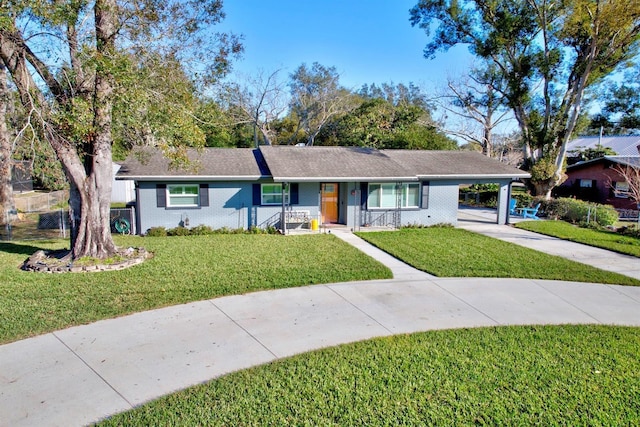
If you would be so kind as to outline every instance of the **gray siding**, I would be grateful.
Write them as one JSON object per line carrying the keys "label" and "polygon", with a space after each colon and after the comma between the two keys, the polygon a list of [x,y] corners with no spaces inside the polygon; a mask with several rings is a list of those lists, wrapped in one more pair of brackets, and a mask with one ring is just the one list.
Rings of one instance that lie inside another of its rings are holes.
{"label": "gray siding", "polygon": [[[253,206],[253,182],[208,182],[209,206],[196,208],[166,208],[157,206],[156,182],[140,182],[138,192],[139,231],[143,234],[150,228],[155,227],[175,228],[184,223],[188,217],[188,226],[206,225],[215,229],[224,228],[248,228],[252,226],[265,227],[278,224],[282,206]],[[400,211],[400,225],[433,225],[442,223],[457,224],[459,180],[434,180],[429,182],[428,204],[420,203],[428,208],[404,209]],[[362,226],[361,220],[362,216],[360,190],[360,183],[341,183],[340,188],[340,221],[350,227]],[[298,183],[298,204],[285,208],[289,210],[307,210],[312,218],[319,218],[320,202],[320,183]],[[505,203],[506,197],[500,197],[501,204]],[[373,215],[382,211],[371,209]],[[504,182],[502,189],[509,189]],[[201,184],[195,180],[191,183]]]}
{"label": "gray siding", "polygon": [[[402,209],[400,212],[400,221],[402,226],[411,225],[432,225],[444,223],[455,225],[457,222],[458,198],[459,185],[457,181],[443,181],[430,181],[428,195],[429,199],[428,208],[424,209]],[[354,223],[359,222],[361,218],[358,218],[361,214],[359,209],[354,209],[354,204],[360,206],[360,200],[356,200],[356,197],[350,195],[348,198],[349,206],[347,210],[347,225],[353,227]],[[383,210],[372,209],[368,211],[375,217],[377,213],[382,213]],[[354,190],[359,190],[359,184],[356,186],[349,184],[349,191]],[[365,224],[358,224],[362,226]]]}
{"label": "gray siding", "polygon": [[401,213],[401,221],[402,225],[432,225],[445,223],[449,224],[456,225],[457,221],[458,201],[459,186],[457,182],[447,181],[430,181],[429,186],[429,201],[427,209],[411,210],[403,210]]}
{"label": "gray siding", "polygon": [[[192,208],[188,207],[184,208],[158,207],[156,197],[156,182],[140,182],[138,191],[139,221],[139,228],[142,235],[150,228],[155,227],[175,228],[184,223],[188,217],[188,226],[206,225],[215,229],[224,228],[248,228],[252,226],[258,226],[265,227],[269,225],[269,220],[280,214],[282,210],[281,206],[253,206],[253,182],[208,182],[209,206],[205,207]],[[299,183],[299,203],[287,208],[293,210],[308,210],[312,218],[317,218],[319,211],[319,183]]]}
{"label": "gray siding", "polygon": [[252,191],[251,183],[209,183],[209,206],[197,208],[187,207],[183,208],[157,207],[156,192],[156,183],[146,182],[140,182],[138,191],[139,221],[140,232],[144,234],[150,228],[155,227],[176,228],[188,218],[189,227],[200,225],[206,225],[216,229],[224,227],[233,228],[247,228],[251,221]]}
{"label": "gray siding", "polygon": [[[315,219],[319,218],[319,207],[320,187],[319,183],[298,183],[298,204],[287,206],[285,210],[304,210],[309,211],[310,218]],[[274,221],[279,221],[279,216],[282,211],[282,206],[254,206],[252,209],[256,219],[255,225],[261,228],[265,228],[269,225],[277,225],[271,223]]]}

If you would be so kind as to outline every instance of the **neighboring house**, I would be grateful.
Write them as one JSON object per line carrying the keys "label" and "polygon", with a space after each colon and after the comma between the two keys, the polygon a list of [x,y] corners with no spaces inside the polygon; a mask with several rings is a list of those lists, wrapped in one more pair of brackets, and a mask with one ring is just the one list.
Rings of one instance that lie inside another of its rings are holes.
{"label": "neighboring house", "polygon": [[120,169],[120,165],[114,162],[112,165],[114,180],[112,184],[112,188],[111,203],[127,203],[131,202],[135,200],[135,185],[133,180],[115,180],[115,177]]}
{"label": "neighboring house", "polygon": [[637,209],[636,203],[629,198],[628,192],[629,188],[627,182],[615,169],[616,165],[640,168],[640,155],[632,156],[606,156],[596,159],[577,163],[566,168],[567,180],[557,188],[556,194],[560,196],[574,196],[578,199],[611,205],[619,209]]}
{"label": "neighboring house", "polygon": [[500,187],[496,223],[508,223],[508,205],[511,181],[530,177],[527,173],[475,152],[456,151],[380,150],[349,147],[317,147],[263,146],[257,149],[236,149],[210,148],[188,152],[191,162],[187,169],[173,169],[160,151],[147,148],[130,156],[117,174],[117,179],[133,180],[136,184],[137,216],[138,229],[144,232],[153,227],[173,228],[182,225],[191,227],[202,224],[215,228],[280,227],[281,215],[294,218],[301,214],[325,224],[343,224],[354,229],[370,226],[430,225],[457,222],[459,184],[498,183]]}

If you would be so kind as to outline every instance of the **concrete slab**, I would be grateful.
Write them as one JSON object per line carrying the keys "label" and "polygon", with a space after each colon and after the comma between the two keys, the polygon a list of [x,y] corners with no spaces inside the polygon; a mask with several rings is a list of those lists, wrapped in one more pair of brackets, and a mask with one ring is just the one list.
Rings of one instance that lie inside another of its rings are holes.
{"label": "concrete slab", "polygon": [[204,382],[227,373],[270,361],[276,358],[251,336],[221,312],[209,300],[195,303],[165,308],[69,329],[57,333],[62,341],[97,372],[100,376],[132,404],[136,405],[149,400],[192,385]]}
{"label": "concrete slab", "polygon": [[501,325],[542,324],[593,323],[598,323],[597,319],[582,311],[563,299],[551,293],[534,281],[530,280],[496,279],[490,278],[462,278],[460,279],[439,279],[435,281],[439,286],[461,299]]}
{"label": "concrete slab", "polygon": [[377,336],[384,336],[392,333],[366,314],[361,311],[327,286],[323,285],[264,292],[222,298],[215,301],[215,305],[241,326],[274,354],[281,358],[311,350],[366,339]]}
{"label": "concrete slab", "polygon": [[537,283],[551,293],[556,295],[595,319],[604,324],[627,325],[640,326],[640,311],[639,300],[629,297],[627,293],[632,293],[637,288],[585,283],[554,281],[537,281]]}
{"label": "concrete slab", "polygon": [[623,286],[617,285],[611,285],[611,288],[627,296],[637,303],[640,303],[640,287]]}
{"label": "concrete slab", "polygon": [[130,409],[131,405],[67,347],[52,333],[38,337],[0,346],[0,426],[61,426],[84,425],[101,417]]}
{"label": "concrete slab", "polygon": [[472,307],[435,284],[429,280],[421,281],[395,281],[365,282],[354,284],[343,284],[329,285],[333,290],[395,334],[440,329],[495,325],[495,322]]}

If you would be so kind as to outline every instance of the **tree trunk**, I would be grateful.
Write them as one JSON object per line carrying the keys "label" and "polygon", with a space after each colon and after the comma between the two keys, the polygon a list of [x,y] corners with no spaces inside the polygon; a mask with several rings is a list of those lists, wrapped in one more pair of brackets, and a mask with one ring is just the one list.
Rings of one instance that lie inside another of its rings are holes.
{"label": "tree trunk", "polygon": [[483,138],[482,151],[484,155],[488,157],[492,157],[493,153],[492,152],[492,134],[491,115],[488,113],[483,134]]}
{"label": "tree trunk", "polygon": [[[111,237],[109,213],[112,181],[111,120],[113,89],[113,78],[109,70],[109,61],[115,57],[114,43],[116,15],[113,0],[98,0],[95,4],[97,52],[93,100],[94,132],[89,135],[86,143],[81,148],[65,138],[64,122],[61,129],[56,123],[49,120],[50,109],[43,93],[34,88],[38,87],[28,70],[24,45],[14,42],[22,37],[17,33],[0,34],[0,56],[10,72],[26,110],[36,112],[42,136],[49,142],[62,166],[70,185],[71,253],[73,259],[87,256],[102,259],[115,254],[117,249]],[[67,102],[61,92],[56,98],[57,103]]]}
{"label": "tree trunk", "polygon": [[84,162],[84,168],[70,167],[68,175],[71,183],[70,194],[70,210],[72,225],[71,242],[73,259],[88,256],[102,259],[113,255],[117,249],[111,235],[110,226],[110,204],[113,174],[112,169],[112,142],[111,129],[114,79],[108,63],[115,56],[116,8],[114,0],[98,0],[94,6],[98,62],[96,71],[93,101],[94,125],[95,131],[89,145],[91,151]]}
{"label": "tree trunk", "polygon": [[0,224],[5,225],[9,220],[10,211],[14,209],[13,191],[11,182],[12,174],[12,146],[7,124],[7,112],[9,100],[9,90],[8,92],[6,69],[0,62],[0,204],[2,208],[0,215]]}
{"label": "tree trunk", "polygon": [[550,200],[552,195],[552,191],[557,184],[552,181],[554,180],[548,180],[541,182],[532,182],[534,189],[535,196],[541,197],[546,200]]}

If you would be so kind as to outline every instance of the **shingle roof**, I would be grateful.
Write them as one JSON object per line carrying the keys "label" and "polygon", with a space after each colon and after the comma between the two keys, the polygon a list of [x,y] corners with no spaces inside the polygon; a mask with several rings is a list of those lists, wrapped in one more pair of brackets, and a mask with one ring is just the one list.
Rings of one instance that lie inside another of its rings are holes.
{"label": "shingle roof", "polygon": [[436,151],[414,150],[380,150],[385,154],[398,163],[404,166],[407,170],[419,177],[432,179],[439,178],[470,178],[474,177],[493,178],[527,178],[531,175],[526,172],[488,157],[478,152],[468,151]]}
{"label": "shingle roof", "polygon": [[326,147],[264,146],[259,149],[220,148],[207,148],[200,150],[188,150],[188,156],[191,162],[187,167],[172,168],[160,149],[147,148],[136,150],[123,164],[117,175],[118,179],[151,180],[184,180],[196,178],[210,180],[254,180],[271,177],[275,182],[299,181],[332,182],[382,181],[416,181],[420,179],[443,179],[452,178],[475,179],[506,178],[529,178],[528,173],[475,152],[463,151],[381,150],[358,147]]}
{"label": "shingle roof", "polygon": [[161,149],[146,147],[134,151],[123,164],[118,173],[118,178],[123,179],[148,180],[172,180],[187,179],[195,177],[216,180],[256,180],[262,177],[271,176],[259,150],[242,148],[233,149],[223,148],[206,148],[201,150],[189,149],[187,153],[190,162],[187,166],[177,168],[171,167],[170,162],[163,154]]}
{"label": "shingle roof", "polygon": [[354,181],[371,180],[384,181],[403,180],[408,181],[417,179],[416,175],[391,159],[388,155],[380,151],[368,148],[356,147],[333,147],[319,146],[307,147],[285,146],[266,146],[260,148],[275,181],[328,181]]}

